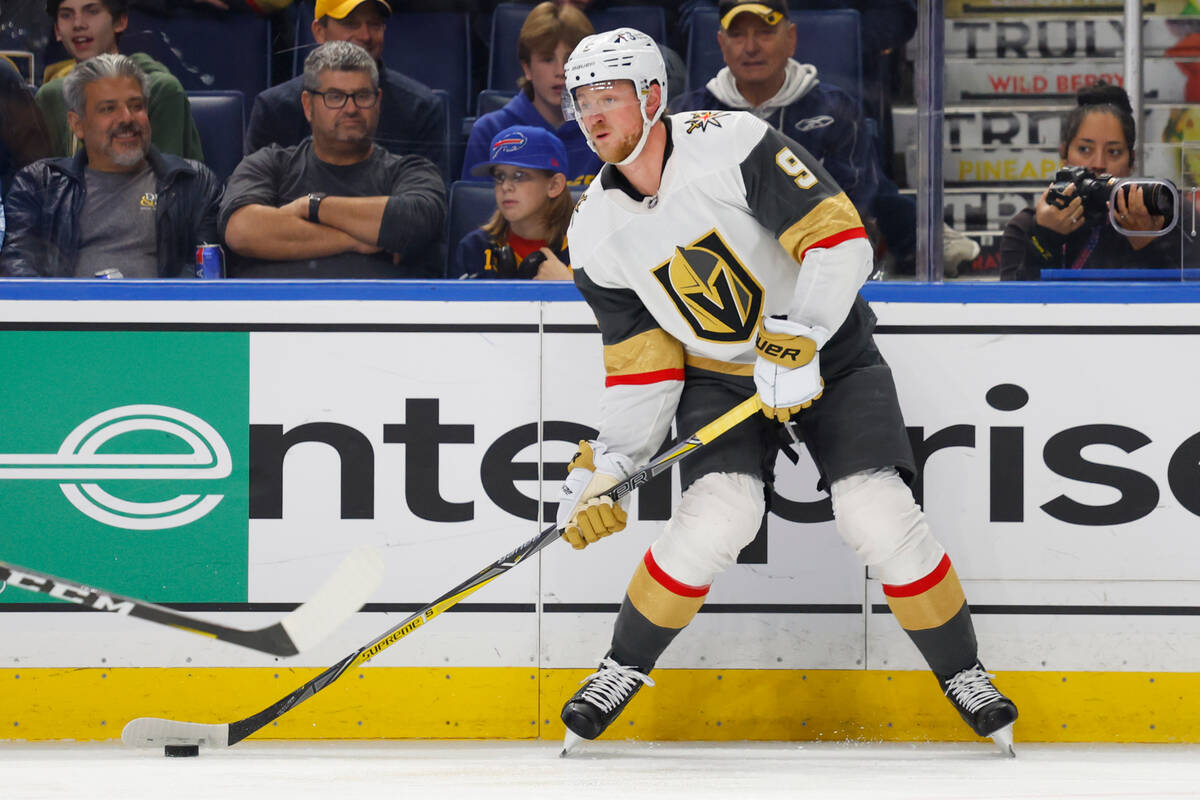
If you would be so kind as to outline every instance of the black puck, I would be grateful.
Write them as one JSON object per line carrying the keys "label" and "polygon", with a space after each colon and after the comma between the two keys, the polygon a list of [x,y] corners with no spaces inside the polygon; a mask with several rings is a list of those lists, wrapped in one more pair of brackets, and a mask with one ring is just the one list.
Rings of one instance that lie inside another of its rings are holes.
{"label": "black puck", "polygon": [[194,757],[199,755],[199,745],[195,744],[189,744],[185,745],[164,745],[164,755],[168,757]]}

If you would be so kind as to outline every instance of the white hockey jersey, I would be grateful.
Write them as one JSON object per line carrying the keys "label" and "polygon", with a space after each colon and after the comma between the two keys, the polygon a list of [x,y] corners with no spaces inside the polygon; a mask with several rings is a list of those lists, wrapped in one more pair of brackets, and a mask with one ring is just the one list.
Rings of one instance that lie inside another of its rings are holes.
{"label": "white hockey jersey", "polygon": [[[827,304],[817,316],[837,327],[863,328],[870,337],[870,313],[859,299],[847,325],[840,325],[855,301],[855,292],[870,269],[869,252],[863,269],[865,230],[854,206],[817,162],[797,144],[753,116],[743,112],[698,111],[667,117],[669,143],[658,194],[641,198],[614,166],[606,165],[577,204],[568,234],[576,283],[596,314],[605,348],[606,388],[602,401],[601,441],[642,464],[665,436],[681,390],[685,366],[747,377],[753,370],[755,332],[763,315],[795,315],[797,280],[807,253],[829,253],[841,243],[855,242],[841,251],[850,292],[812,293],[805,303]],[[841,337],[861,338],[862,331],[839,331]]]}

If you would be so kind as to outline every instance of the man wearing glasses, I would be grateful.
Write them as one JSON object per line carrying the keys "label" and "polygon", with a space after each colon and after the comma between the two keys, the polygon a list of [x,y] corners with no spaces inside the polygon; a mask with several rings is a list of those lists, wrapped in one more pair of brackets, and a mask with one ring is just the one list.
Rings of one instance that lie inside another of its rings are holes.
{"label": "man wearing glasses", "polygon": [[[385,67],[382,60],[386,25],[392,7],[384,0],[316,0],[311,31],[316,42],[348,41],[363,47],[373,58],[380,73],[381,109],[375,140],[382,148],[399,155],[411,154],[422,155],[439,164],[445,149],[444,136],[445,112],[440,101],[429,87],[399,72]],[[245,138],[245,152],[249,154],[271,143],[286,147],[297,144],[308,134],[301,103],[302,75],[293,79],[263,91],[255,99]]]}
{"label": "man wearing glasses", "polygon": [[277,278],[421,278],[442,277],[437,244],[446,212],[444,186],[439,170],[427,159],[416,155],[397,156],[372,143],[379,119],[380,93],[377,65],[365,49],[350,42],[334,41],[316,48],[305,61],[301,102],[313,135],[294,147],[269,146],[246,157],[230,177],[219,219],[221,234],[234,257],[229,270],[234,277]]}

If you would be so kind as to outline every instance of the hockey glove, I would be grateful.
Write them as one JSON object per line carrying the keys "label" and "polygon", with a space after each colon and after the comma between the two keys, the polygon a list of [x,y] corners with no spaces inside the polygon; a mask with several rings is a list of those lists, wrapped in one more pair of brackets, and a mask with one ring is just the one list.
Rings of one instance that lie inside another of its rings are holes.
{"label": "hockey glove", "polygon": [[830,336],[823,328],[812,328],[785,318],[764,317],[756,341],[757,358],[754,369],[754,378],[762,412],[766,417],[787,423],[800,409],[809,407],[823,393],[823,380],[820,374],[819,349]]}
{"label": "hockey glove", "polygon": [[579,451],[568,466],[568,475],[560,490],[557,523],[563,537],[576,549],[581,549],[601,538],[621,530],[626,526],[627,512],[604,493],[632,473],[632,462],[626,457],[617,453],[609,453],[602,442],[580,441]]}

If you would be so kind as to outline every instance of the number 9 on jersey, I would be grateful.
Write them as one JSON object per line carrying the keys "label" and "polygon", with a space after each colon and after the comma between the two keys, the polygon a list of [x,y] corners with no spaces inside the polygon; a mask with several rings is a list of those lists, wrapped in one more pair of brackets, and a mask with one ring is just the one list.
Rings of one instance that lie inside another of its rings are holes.
{"label": "number 9 on jersey", "polygon": [[817,178],[809,171],[805,165],[789,148],[785,147],[778,152],[775,159],[778,166],[788,175],[793,178],[796,185],[802,189],[808,189],[816,184]]}

